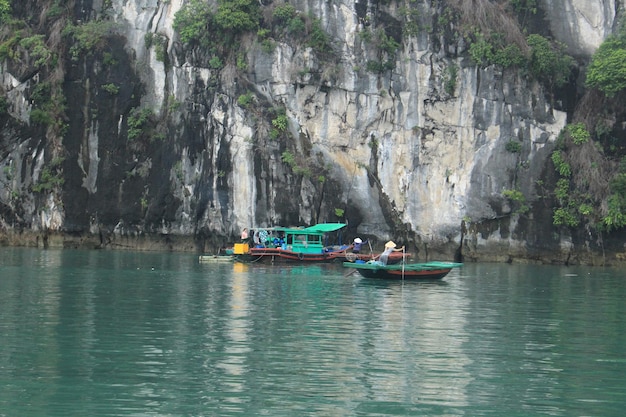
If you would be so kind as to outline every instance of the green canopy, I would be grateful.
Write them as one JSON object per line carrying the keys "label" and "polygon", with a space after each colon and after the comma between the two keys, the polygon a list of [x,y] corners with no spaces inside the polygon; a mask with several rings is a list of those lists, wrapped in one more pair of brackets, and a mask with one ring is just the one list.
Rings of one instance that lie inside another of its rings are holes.
{"label": "green canopy", "polygon": [[346,224],[338,223],[322,223],[302,229],[302,232],[307,233],[326,233],[335,231],[340,229],[346,226]]}

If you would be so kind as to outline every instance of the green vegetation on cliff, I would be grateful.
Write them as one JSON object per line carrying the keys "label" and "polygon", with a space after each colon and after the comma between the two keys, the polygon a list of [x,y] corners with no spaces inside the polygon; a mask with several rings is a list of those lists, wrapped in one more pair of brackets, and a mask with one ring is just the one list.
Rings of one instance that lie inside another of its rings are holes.
{"label": "green vegetation on cliff", "polygon": [[558,226],[577,227],[581,226],[607,232],[626,227],[626,157],[622,156],[619,164],[602,150],[600,142],[594,142],[591,134],[581,121],[567,126],[561,134],[558,145],[551,158],[555,169],[559,176],[554,192],[557,205],[553,208],[553,223]]}
{"label": "green vegetation on cliff", "polygon": [[594,54],[586,75],[586,85],[593,89],[587,91],[579,103],[573,116],[576,122],[568,125],[561,134],[557,148],[552,155],[552,161],[559,176],[554,193],[558,205],[554,209],[554,224],[609,232],[626,227],[626,142],[625,133],[621,122],[626,116],[624,108],[624,92],[626,88],[626,30],[622,21],[616,34],[607,38]]}
{"label": "green vegetation on cliff", "polygon": [[201,0],[192,0],[186,4],[176,13],[174,21],[174,28],[179,34],[182,41],[186,44],[207,47],[215,46],[213,41],[231,43],[234,37],[246,32],[253,31],[259,26],[259,16],[258,3],[251,0],[219,0],[217,10],[213,11],[209,3]]}
{"label": "green vegetation on cliff", "polygon": [[103,49],[106,45],[110,36],[115,32],[115,24],[107,20],[95,20],[76,25],[68,24],[65,28],[63,33],[70,42],[70,54],[72,59],[76,61],[83,56],[92,54]]}
{"label": "green vegetation on cliff", "polygon": [[626,89],[626,28],[623,24],[617,35],[611,36],[605,40],[594,54],[587,73],[587,85],[592,88],[597,88],[609,97],[613,97],[618,93]]}
{"label": "green vegetation on cliff", "polygon": [[3,22],[7,20],[10,16],[11,8],[10,4],[10,0],[0,0],[0,22]]}
{"label": "green vegetation on cliff", "polygon": [[537,5],[535,1],[528,1],[518,0],[510,3],[514,13],[507,13],[492,3],[483,0],[479,0],[471,7],[466,0],[460,3],[458,19],[464,37],[469,43],[469,55],[476,64],[482,66],[495,65],[505,68],[513,68],[529,75],[541,82],[552,91],[556,87],[561,87],[569,81],[574,63],[574,59],[566,53],[566,46],[537,33],[525,34],[526,30],[519,25],[514,18],[516,14],[520,20],[526,20],[529,14],[535,14]]}

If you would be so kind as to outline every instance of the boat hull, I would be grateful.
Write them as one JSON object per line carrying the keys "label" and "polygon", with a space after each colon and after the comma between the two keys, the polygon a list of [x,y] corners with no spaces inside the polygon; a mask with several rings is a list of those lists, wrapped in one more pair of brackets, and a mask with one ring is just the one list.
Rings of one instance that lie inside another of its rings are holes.
{"label": "boat hull", "polygon": [[[243,262],[258,262],[266,260],[273,262],[284,262],[317,263],[342,262],[359,260],[364,262],[377,259],[381,255],[356,254],[345,249],[333,251],[325,251],[322,253],[306,253],[288,250],[277,247],[271,248],[260,247],[258,248],[251,248],[246,254],[240,255],[236,255],[236,259]],[[403,258],[403,253],[392,253],[389,258],[389,264],[397,264],[401,262]]]}
{"label": "boat hull", "polygon": [[243,255],[238,255],[236,259],[246,262],[258,262],[262,261],[277,262],[289,262],[312,263],[321,263],[332,262],[337,260],[341,261],[345,261],[345,251],[338,252],[308,253],[296,252],[279,248],[251,248],[249,252]]}
{"label": "boat hull", "polygon": [[360,263],[344,262],[344,267],[353,268],[362,276],[366,278],[386,279],[397,280],[438,280],[444,278],[453,268],[461,266],[463,264],[457,263],[434,262],[417,264],[408,264],[382,265],[375,263]]}
{"label": "boat hull", "polygon": [[438,280],[443,278],[451,271],[451,267],[447,269],[433,270],[434,271],[408,272],[402,273],[402,271],[369,270],[359,269],[358,271],[360,275],[366,278],[387,279],[396,280],[400,279],[412,280],[416,279],[427,280]]}

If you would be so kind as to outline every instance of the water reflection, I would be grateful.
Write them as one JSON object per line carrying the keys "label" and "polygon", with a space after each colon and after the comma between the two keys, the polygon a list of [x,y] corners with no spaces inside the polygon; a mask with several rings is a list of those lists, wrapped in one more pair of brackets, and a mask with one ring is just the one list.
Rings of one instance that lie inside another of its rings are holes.
{"label": "water reflection", "polygon": [[245,391],[245,387],[246,355],[251,349],[248,336],[250,329],[249,310],[249,291],[248,287],[249,273],[249,265],[236,262],[233,266],[233,273],[229,284],[230,288],[230,300],[224,324],[225,330],[225,338],[224,351],[216,365],[224,373],[223,390],[229,393],[226,397],[227,401],[237,403],[241,401],[241,393]]}
{"label": "water reflection", "polygon": [[[545,414],[565,416],[572,415],[572,410],[581,406],[570,406],[585,398],[606,396],[594,387],[600,372],[607,381],[615,377],[616,369],[594,367],[588,360],[593,351],[601,355],[607,346],[605,342],[616,337],[623,339],[624,321],[615,328],[610,319],[617,294],[608,295],[612,290],[619,293],[617,300],[624,295],[624,288],[613,269],[604,278],[589,279],[589,270],[599,274],[601,268],[588,268],[525,266],[490,266],[483,265],[464,268],[473,284],[467,288],[467,295],[470,300],[467,331],[470,336],[466,349],[475,353],[476,359],[470,370],[471,374],[484,376],[471,383],[470,394],[476,402],[501,408],[511,403],[520,405],[520,409]],[[610,408],[601,405],[604,415],[614,415]]]}
{"label": "water reflection", "polygon": [[360,284],[377,290],[367,295],[368,299],[360,311],[362,315],[357,321],[364,324],[360,334],[360,345],[363,358],[363,381],[368,390],[368,402],[361,405],[360,410],[367,411],[370,400],[375,408],[380,402],[402,404],[408,400],[415,404],[428,404],[447,407],[463,407],[467,405],[466,388],[472,378],[465,368],[471,362],[462,346],[467,337],[464,329],[467,300],[461,296],[453,296],[445,290],[448,282],[372,282],[376,280],[361,280]]}
{"label": "water reflection", "polygon": [[397,282],[366,280],[335,266],[260,265],[236,264],[199,265],[195,256],[64,251],[0,251],[0,386],[0,414],[33,416],[54,415],[296,415],[300,416],[341,415],[621,415],[626,393],[623,377],[626,367],[623,345],[626,341],[624,272],[555,267],[468,265],[437,282]]}
{"label": "water reflection", "polygon": [[419,287],[445,287],[451,284],[448,281],[439,279],[435,280],[406,280],[404,281],[400,280],[388,279],[366,278],[359,278],[359,282],[358,285],[387,289],[393,289],[406,286]]}

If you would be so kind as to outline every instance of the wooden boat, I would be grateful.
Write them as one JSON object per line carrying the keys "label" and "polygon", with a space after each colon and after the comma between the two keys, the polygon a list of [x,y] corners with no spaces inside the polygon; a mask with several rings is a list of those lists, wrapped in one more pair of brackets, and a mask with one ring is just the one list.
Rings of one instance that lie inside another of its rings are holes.
{"label": "wooden boat", "polygon": [[452,269],[464,265],[460,263],[434,261],[423,263],[402,263],[387,265],[383,265],[377,261],[369,262],[344,262],[343,266],[349,268],[353,268],[360,273],[363,277],[370,278],[393,279],[405,279],[409,280],[422,279],[428,279],[432,280],[441,279],[447,275]]}
{"label": "wooden boat", "polygon": [[[308,263],[315,263],[339,261],[339,262],[359,260],[365,261],[377,259],[379,255],[356,254],[351,251],[353,245],[329,245],[327,241],[329,234],[337,232],[340,236],[341,230],[347,225],[342,223],[321,223],[313,226],[298,228],[275,227],[256,230],[254,247],[249,247],[247,243],[243,244],[235,244],[234,253],[237,260],[248,262],[253,262],[266,260],[275,261],[284,261]],[[397,253],[390,257],[389,263],[400,262],[403,258],[402,253]]]}
{"label": "wooden boat", "polygon": [[322,223],[314,226],[301,228],[276,227],[257,230],[253,247],[245,248],[245,251],[235,248],[235,254],[239,260],[248,261],[261,261],[267,259],[274,261],[321,262],[329,262],[339,257],[343,258],[350,245],[337,245],[331,246],[324,243],[329,233],[336,232],[347,225],[340,223]]}
{"label": "wooden boat", "polygon": [[199,258],[199,262],[202,263],[225,262],[231,262],[234,260],[234,256],[230,255],[200,255]]}

